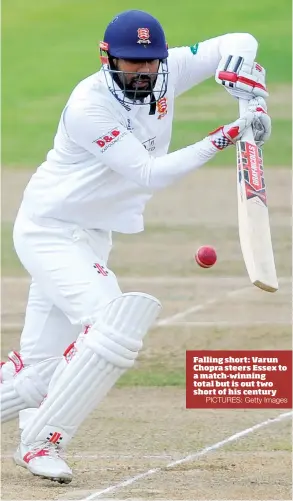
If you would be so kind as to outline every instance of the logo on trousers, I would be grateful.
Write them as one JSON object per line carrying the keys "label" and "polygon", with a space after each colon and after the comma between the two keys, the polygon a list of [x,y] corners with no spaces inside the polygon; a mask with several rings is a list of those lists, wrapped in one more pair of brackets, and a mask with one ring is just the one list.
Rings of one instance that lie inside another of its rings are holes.
{"label": "logo on trousers", "polygon": [[101,265],[97,263],[94,263],[93,267],[97,270],[98,273],[104,276],[108,276],[109,272]]}

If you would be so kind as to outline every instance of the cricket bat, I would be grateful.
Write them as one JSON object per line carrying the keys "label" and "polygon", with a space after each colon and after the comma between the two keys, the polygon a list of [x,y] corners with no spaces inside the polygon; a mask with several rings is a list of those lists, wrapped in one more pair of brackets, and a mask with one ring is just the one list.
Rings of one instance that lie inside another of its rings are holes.
{"label": "cricket bat", "polygon": [[[252,128],[249,129],[236,144],[237,154],[237,186],[238,208],[239,238],[243,257],[249,277],[252,283],[259,288],[269,292],[274,292],[278,290],[278,283],[274,259],[272,244],[265,182],[264,175],[263,156],[261,148],[256,146],[253,135]],[[239,106],[240,116],[246,112],[248,106],[248,102],[239,98]]]}

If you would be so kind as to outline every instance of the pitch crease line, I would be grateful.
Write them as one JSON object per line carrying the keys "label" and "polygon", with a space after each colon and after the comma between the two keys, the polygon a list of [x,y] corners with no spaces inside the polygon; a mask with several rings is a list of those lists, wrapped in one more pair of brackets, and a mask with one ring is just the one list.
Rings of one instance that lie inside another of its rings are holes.
{"label": "pitch crease line", "polygon": [[232,291],[227,292],[223,295],[212,298],[207,301],[200,304],[195,305],[183,311],[162,319],[157,322],[155,326],[158,327],[169,325],[173,322],[183,318],[189,315],[189,314],[198,312],[203,310],[208,307],[228,298],[240,294],[245,291],[251,288],[250,286],[246,286]]}
{"label": "pitch crease line", "polygon": [[115,485],[109,486],[108,488],[95,492],[89,496],[80,500],[81,501],[91,501],[100,498],[101,496],[128,486],[140,480],[165,470],[166,469],[170,469],[184,463],[193,461],[205,455],[210,452],[220,448],[231,442],[233,442],[257,430],[273,423],[279,422],[292,416],[293,412],[291,411],[279,415],[275,418],[271,418],[246,429],[236,433],[225,439],[203,449],[193,454],[191,454],[183,458],[172,462],[163,467],[159,467],[147,470],[146,472],[136,475]]}

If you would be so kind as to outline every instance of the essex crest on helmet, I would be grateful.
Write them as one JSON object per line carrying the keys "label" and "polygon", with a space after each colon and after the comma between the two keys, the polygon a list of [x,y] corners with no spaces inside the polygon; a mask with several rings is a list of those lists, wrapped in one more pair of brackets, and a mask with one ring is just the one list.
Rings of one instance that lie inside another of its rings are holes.
{"label": "essex crest on helmet", "polygon": [[138,40],[137,43],[140,44],[149,44],[151,43],[150,38],[149,28],[138,28],[137,32],[138,36]]}

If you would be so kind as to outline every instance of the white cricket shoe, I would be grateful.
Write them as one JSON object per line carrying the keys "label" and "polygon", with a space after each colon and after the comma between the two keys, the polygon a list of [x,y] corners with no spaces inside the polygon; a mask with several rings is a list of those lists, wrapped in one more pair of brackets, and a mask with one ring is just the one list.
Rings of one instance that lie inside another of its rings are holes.
{"label": "white cricket shoe", "polygon": [[29,470],[34,475],[40,476],[40,477],[61,483],[70,483],[72,479],[72,471],[61,456],[61,452],[57,445],[49,442],[40,442],[36,444],[28,446],[21,443],[14,455],[14,460],[16,464]]}

